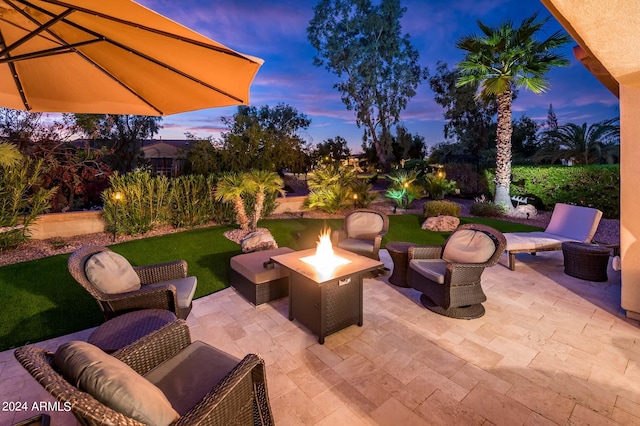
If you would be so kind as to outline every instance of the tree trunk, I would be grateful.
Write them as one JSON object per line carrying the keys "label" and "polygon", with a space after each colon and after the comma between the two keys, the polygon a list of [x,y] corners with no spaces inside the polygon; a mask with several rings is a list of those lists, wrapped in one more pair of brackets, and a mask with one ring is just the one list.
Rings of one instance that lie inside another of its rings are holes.
{"label": "tree trunk", "polygon": [[234,206],[239,224],[242,230],[247,231],[249,228],[249,222],[245,210],[243,201],[241,197],[237,197],[237,198],[234,202]]}
{"label": "tree trunk", "polygon": [[251,229],[253,230],[257,229],[257,224],[261,216],[262,210],[264,205],[265,195],[264,191],[259,190],[256,196],[256,198],[254,214],[252,221]]}
{"label": "tree trunk", "polygon": [[493,203],[505,206],[509,211],[513,210],[513,206],[510,196],[511,169],[512,147],[512,113],[511,109],[512,97],[512,92],[510,87],[506,90],[497,96],[498,113],[496,143],[495,199]]}

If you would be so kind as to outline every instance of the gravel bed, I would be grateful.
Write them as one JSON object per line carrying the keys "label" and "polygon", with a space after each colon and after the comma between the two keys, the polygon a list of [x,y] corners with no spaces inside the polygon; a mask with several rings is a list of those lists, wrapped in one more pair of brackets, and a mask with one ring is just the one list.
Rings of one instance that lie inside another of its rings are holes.
{"label": "gravel bed", "polygon": [[[15,249],[0,251],[0,266],[23,262],[59,254],[70,253],[79,248],[86,245],[101,245],[106,246],[113,244],[112,234],[102,233],[96,233],[72,237],[43,240],[31,240]],[[620,238],[620,227],[619,220],[609,219],[602,219],[595,236],[595,240],[608,244],[619,244]],[[370,208],[383,212],[389,215],[398,214],[422,214],[425,200],[416,200],[408,211],[400,210],[393,214],[393,203],[386,201],[374,203]],[[535,218],[529,219],[521,219],[505,217],[501,219],[545,228],[550,220],[551,212],[539,212]],[[184,231],[188,229],[176,229],[170,226],[166,226],[154,230],[146,234],[137,236],[117,236],[116,243],[159,235]],[[307,218],[342,218],[345,214],[329,214],[319,211],[306,211],[301,216]],[[462,206],[461,216],[470,217],[469,207],[475,202],[471,200],[451,199]],[[227,237],[233,241],[239,242],[246,233],[238,230],[229,232]],[[301,217],[300,213],[288,213],[269,216],[274,219],[283,218]],[[201,227],[215,225],[211,223]]]}

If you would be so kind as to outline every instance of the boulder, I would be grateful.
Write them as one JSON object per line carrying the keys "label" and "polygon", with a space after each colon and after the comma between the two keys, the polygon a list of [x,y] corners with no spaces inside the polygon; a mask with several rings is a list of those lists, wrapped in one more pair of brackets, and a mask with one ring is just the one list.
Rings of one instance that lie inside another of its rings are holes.
{"label": "boulder", "polygon": [[537,209],[533,205],[529,204],[522,204],[515,207],[513,211],[509,215],[512,217],[526,219],[534,219],[537,215]]}
{"label": "boulder", "polygon": [[263,231],[258,231],[252,232],[246,235],[241,241],[241,249],[243,253],[247,253],[257,251],[279,248],[275,240],[268,230]]}
{"label": "boulder", "polygon": [[459,218],[451,216],[441,215],[440,216],[427,218],[422,225],[422,230],[428,230],[438,232],[449,232],[455,230],[459,226],[460,222]]}

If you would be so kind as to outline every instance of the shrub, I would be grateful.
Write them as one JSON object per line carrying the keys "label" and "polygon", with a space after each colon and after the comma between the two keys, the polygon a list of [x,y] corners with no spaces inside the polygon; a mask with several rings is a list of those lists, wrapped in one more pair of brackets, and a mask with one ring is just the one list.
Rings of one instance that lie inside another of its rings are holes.
{"label": "shrub", "polygon": [[[620,165],[590,165],[588,166],[513,166],[512,171],[512,181],[524,183],[520,185],[511,185],[511,195],[530,196],[538,198],[545,210],[552,210],[557,202],[599,208],[606,218],[620,218]],[[493,170],[486,170],[487,180],[490,184],[490,190],[494,192],[493,175]]]}
{"label": "shrub", "polygon": [[15,247],[29,239],[29,227],[36,220],[38,215],[46,212],[50,207],[50,201],[55,192],[56,188],[46,190],[39,187],[41,178],[44,168],[42,160],[35,161],[30,158],[20,158],[14,163],[0,166],[0,229],[0,250],[11,247]]}
{"label": "shrub", "polygon": [[372,185],[364,180],[360,180],[355,184],[353,185],[352,189],[354,196],[354,207],[359,208],[368,208],[375,199],[377,199],[377,193],[372,192]]}
{"label": "shrub", "polygon": [[408,209],[413,201],[414,200],[422,197],[424,191],[421,185],[416,182],[420,171],[414,170],[409,170],[399,169],[386,176],[391,182],[389,189],[385,192],[385,197],[392,199],[396,203],[396,207]]}
{"label": "shrub", "polygon": [[196,175],[181,176],[171,181],[170,202],[170,216],[169,220],[174,227],[179,227],[200,225],[212,221],[215,208],[215,201],[213,193],[215,185],[215,180],[212,176]]}
{"label": "shrub", "polygon": [[470,206],[470,212],[473,216],[486,217],[499,217],[504,215],[504,209],[502,206],[495,204],[491,202],[476,202]]}
{"label": "shrub", "polygon": [[[169,213],[170,191],[168,178],[164,176],[152,177],[148,171],[138,170],[122,176],[116,173],[110,177],[111,188],[101,193],[104,204],[104,218],[107,225],[107,232],[130,235],[143,234],[151,230],[158,224],[166,223]],[[122,196],[119,200],[114,199],[117,192]]]}
{"label": "shrub", "polygon": [[357,182],[357,173],[353,167],[328,165],[317,168],[308,180],[308,184],[310,192],[303,205],[308,208],[324,210],[329,213],[335,213],[350,206],[352,201],[352,188]]}
{"label": "shrub", "polygon": [[424,204],[424,218],[435,217],[441,215],[459,217],[461,210],[461,206],[458,204],[453,202],[447,201],[437,200],[439,201],[429,201]]}
{"label": "shrub", "polygon": [[438,177],[437,174],[429,173],[424,176],[424,186],[430,197],[435,200],[442,200],[446,195],[450,194],[455,193],[458,187],[455,181],[448,180],[445,178]]}

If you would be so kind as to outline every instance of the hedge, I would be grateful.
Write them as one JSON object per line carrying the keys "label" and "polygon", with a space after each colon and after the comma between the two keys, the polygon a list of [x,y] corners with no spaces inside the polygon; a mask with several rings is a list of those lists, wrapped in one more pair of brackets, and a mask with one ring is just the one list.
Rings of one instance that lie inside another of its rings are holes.
{"label": "hedge", "polygon": [[[618,219],[620,215],[620,165],[562,166],[512,166],[512,181],[510,189],[511,195],[530,197],[534,198],[533,204],[539,209],[550,211],[557,202],[599,208],[603,213],[604,217]],[[495,186],[493,169],[489,169],[484,172],[490,193],[494,192]]]}

